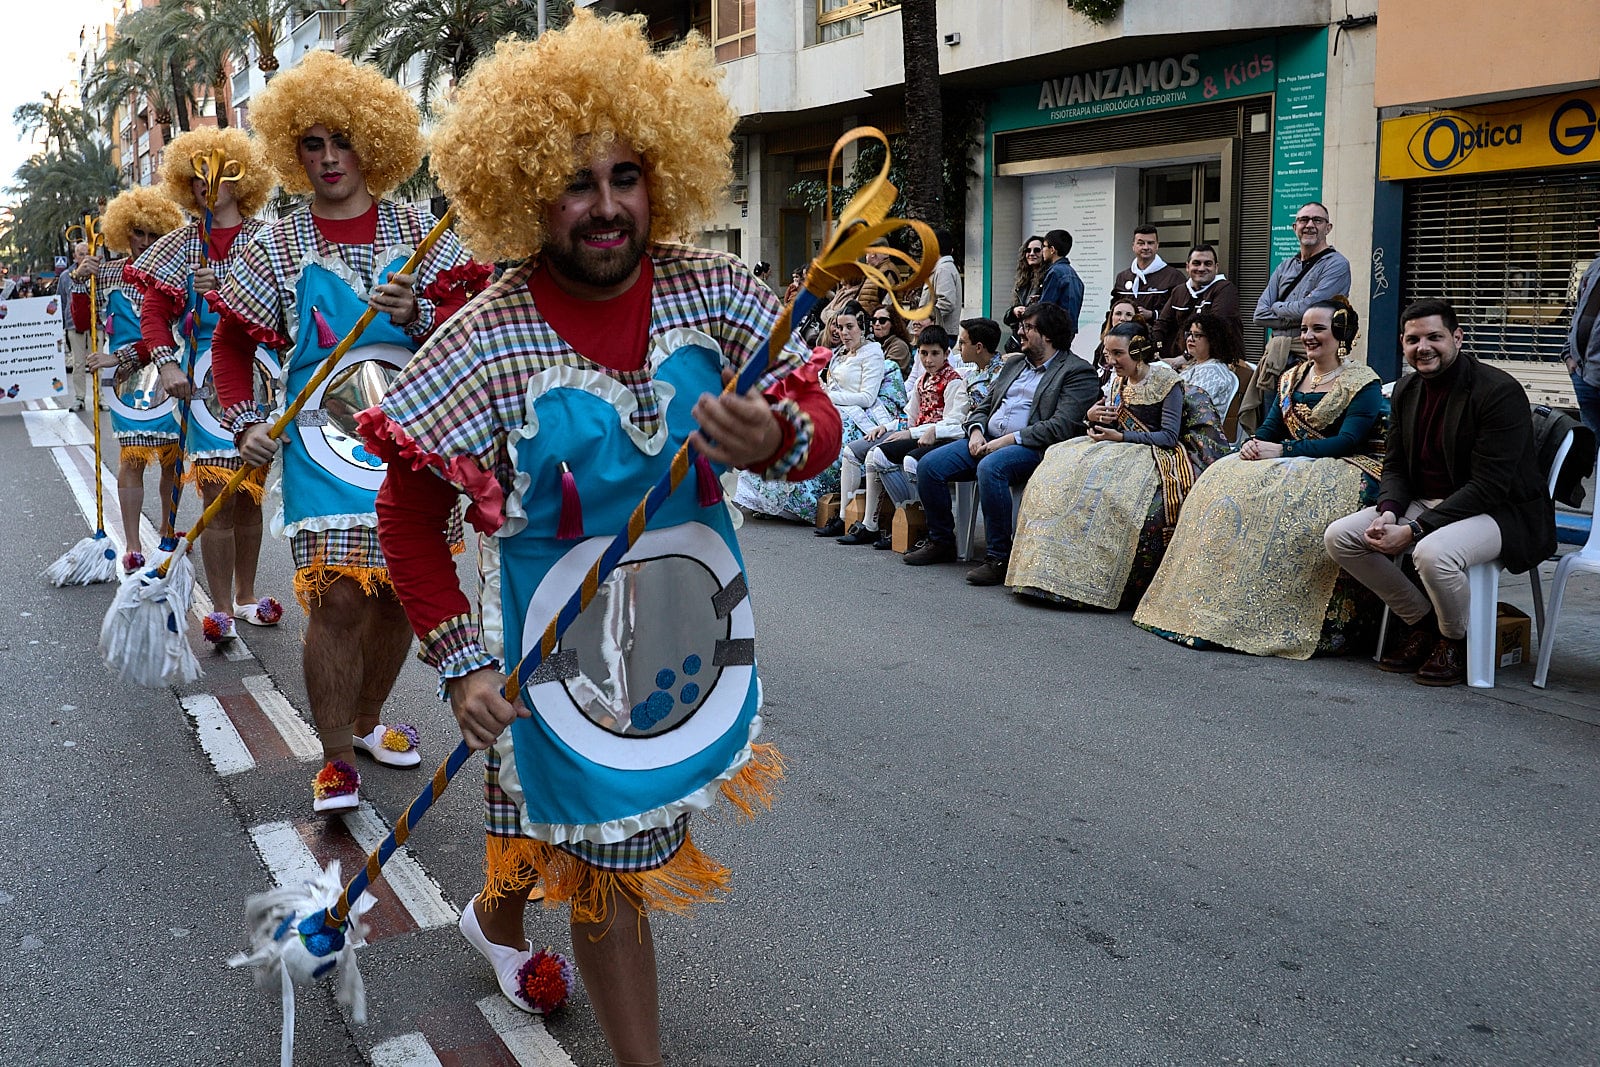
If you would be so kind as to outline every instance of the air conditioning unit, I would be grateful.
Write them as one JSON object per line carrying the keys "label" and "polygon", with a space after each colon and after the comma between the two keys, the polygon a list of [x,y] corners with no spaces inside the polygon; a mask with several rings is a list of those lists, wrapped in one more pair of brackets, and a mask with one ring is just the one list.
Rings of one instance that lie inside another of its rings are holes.
{"label": "air conditioning unit", "polygon": [[738,182],[730,186],[730,197],[732,202],[736,204],[747,204],[749,199],[749,189],[746,183]]}

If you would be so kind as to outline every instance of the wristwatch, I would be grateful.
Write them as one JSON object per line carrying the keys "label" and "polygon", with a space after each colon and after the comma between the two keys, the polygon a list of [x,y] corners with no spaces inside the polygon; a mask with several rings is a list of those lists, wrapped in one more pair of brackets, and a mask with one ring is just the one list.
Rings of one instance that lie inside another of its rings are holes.
{"label": "wristwatch", "polygon": [[1412,534],[1414,543],[1420,541],[1424,535],[1424,531],[1419,522],[1415,519],[1409,519],[1405,521]]}

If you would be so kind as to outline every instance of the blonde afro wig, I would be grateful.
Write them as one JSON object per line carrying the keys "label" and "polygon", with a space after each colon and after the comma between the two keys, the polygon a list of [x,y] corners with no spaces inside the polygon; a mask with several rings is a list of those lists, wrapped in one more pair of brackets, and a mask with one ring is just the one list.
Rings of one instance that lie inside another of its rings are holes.
{"label": "blonde afro wig", "polygon": [[161,174],[164,190],[169,198],[193,216],[203,217],[205,206],[193,194],[192,180],[197,174],[193,161],[195,156],[205,156],[216,150],[222,151],[226,163],[236,162],[243,166],[243,177],[231,183],[240,213],[245,217],[254,216],[264,205],[276,180],[260,150],[248,133],[237,128],[202,127],[182,134],[164,147]]}
{"label": "blonde afro wig", "polygon": [[135,227],[156,236],[164,235],[183,224],[184,218],[179,208],[159,186],[139,186],[123,192],[109,203],[101,219],[101,230],[107,247],[116,252],[126,254],[131,251],[131,232]]}
{"label": "blonde afro wig", "polygon": [[308,129],[319,124],[349,139],[360,161],[369,192],[382,197],[412,175],[421,163],[423,148],[419,111],[408,94],[370,65],[359,65],[328,50],[313,50],[294,67],[277,75],[264,91],[251,100],[250,122],[283,190],[303,195],[313,190],[297,155],[298,143]]}
{"label": "blonde afro wig", "polygon": [[642,157],[651,205],[652,232],[658,240],[686,235],[712,214],[731,179],[730,135],[739,116],[723,92],[711,51],[697,34],[666,52],[652,51],[642,16],[602,18],[580,8],[565,28],[530,41],[510,40],[474,67],[458,88],[452,105],[431,138],[431,166],[442,190],[456,207],[463,239],[480,259],[518,259],[537,253],[545,238],[545,210],[562,195],[573,174],[610,145],[629,146]]}

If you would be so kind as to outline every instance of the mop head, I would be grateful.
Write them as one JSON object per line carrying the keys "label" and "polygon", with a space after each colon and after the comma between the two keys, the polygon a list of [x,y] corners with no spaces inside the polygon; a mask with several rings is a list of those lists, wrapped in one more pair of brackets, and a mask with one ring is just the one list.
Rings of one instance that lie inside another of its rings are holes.
{"label": "mop head", "polygon": [[186,622],[194,587],[193,563],[189,560],[186,541],[178,544],[164,578],[156,568],[134,572],[124,579],[106,615],[101,632],[99,648],[106,663],[119,679],[152,688],[193,682],[201,676],[200,666],[188,642]]}
{"label": "mop head", "polygon": [[85,585],[110,581],[117,576],[116,549],[104,531],[97,531],[95,534],[82,540],[72,547],[42,573],[54,586]]}
{"label": "mop head", "polygon": [[356,951],[365,945],[366,930],[361,917],[375,903],[370,894],[362,893],[341,925],[328,925],[326,911],[340,900],[343,890],[339,863],[334,861],[314,879],[252,896],[246,903],[246,918],[250,931],[250,950],[228,959],[229,967],[251,967],[258,986],[268,988],[275,985],[281,990],[283,1013],[282,1065],[289,1067],[293,1059],[294,989],[337,972],[336,996],[340,1004],[349,1008],[356,1024],[366,1023],[365,987],[357,965]]}

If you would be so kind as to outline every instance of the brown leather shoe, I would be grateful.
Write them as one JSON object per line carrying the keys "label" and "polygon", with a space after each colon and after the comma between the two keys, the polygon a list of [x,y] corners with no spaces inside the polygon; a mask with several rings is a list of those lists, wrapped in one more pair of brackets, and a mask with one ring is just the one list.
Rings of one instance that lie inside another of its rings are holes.
{"label": "brown leather shoe", "polygon": [[1391,673],[1414,673],[1429,658],[1435,647],[1441,639],[1436,629],[1425,624],[1410,628],[1403,639],[1380,659],[1378,665],[1381,670]]}
{"label": "brown leather shoe", "polygon": [[1431,654],[1417,671],[1414,680],[1421,685],[1443,687],[1462,684],[1466,679],[1466,639],[1451,639],[1440,637],[1434,647]]}
{"label": "brown leather shoe", "polygon": [[1007,572],[1007,561],[998,559],[988,558],[984,562],[968,571],[966,575],[966,581],[971,584],[981,586],[991,586],[1003,583]]}

